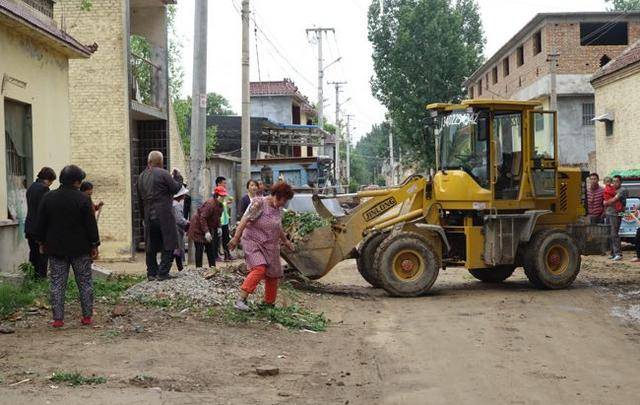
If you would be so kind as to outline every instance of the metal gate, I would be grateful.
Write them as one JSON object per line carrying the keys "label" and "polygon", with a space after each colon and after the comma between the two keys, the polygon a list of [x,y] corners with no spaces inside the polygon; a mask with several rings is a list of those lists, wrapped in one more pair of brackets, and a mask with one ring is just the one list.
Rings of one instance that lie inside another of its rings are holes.
{"label": "metal gate", "polygon": [[138,176],[147,166],[147,158],[150,151],[157,150],[164,154],[164,168],[167,169],[167,163],[169,158],[168,153],[167,121],[161,120],[151,120],[149,121],[134,121],[131,139],[131,154],[132,158],[131,165],[132,202],[133,246],[138,250],[144,240],[144,235],[142,222],[142,218],[138,202],[137,185]]}

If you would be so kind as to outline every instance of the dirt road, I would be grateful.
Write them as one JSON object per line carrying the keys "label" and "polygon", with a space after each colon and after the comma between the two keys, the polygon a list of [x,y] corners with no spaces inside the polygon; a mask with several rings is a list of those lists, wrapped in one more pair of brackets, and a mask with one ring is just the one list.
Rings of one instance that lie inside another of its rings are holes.
{"label": "dirt road", "polygon": [[[532,289],[520,271],[502,285],[478,283],[459,268],[442,272],[430,296],[413,299],[392,299],[366,285],[355,272],[353,262],[343,263],[322,282],[349,286],[352,295],[304,294],[300,297],[316,310],[324,311],[332,322],[327,332],[317,333],[284,330],[272,325],[253,325],[231,327],[180,314],[141,314],[135,321],[145,324],[145,331],[109,338],[102,329],[84,329],[74,326],[56,333],[39,326],[0,337],[0,404],[94,404],[109,403],[148,404],[404,404],[639,404],[640,396],[640,319],[634,320],[634,309],[640,302],[640,267],[624,265],[611,266],[600,258],[589,259],[573,288],[562,291],[541,291]],[[74,387],[55,385],[45,378],[60,369],[107,376],[106,385]],[[280,367],[279,376],[259,377],[252,371],[263,364]],[[98,322],[110,323],[106,314],[98,314]],[[29,378],[28,382],[12,387],[8,385]]]}

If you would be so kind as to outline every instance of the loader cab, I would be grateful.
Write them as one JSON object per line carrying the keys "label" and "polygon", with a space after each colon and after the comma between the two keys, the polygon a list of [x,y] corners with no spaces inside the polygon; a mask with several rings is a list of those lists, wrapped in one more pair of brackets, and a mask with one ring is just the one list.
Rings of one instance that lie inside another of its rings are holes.
{"label": "loader cab", "polygon": [[433,137],[436,147],[436,159],[437,173],[435,177],[436,188],[441,190],[440,197],[444,200],[456,200],[460,209],[464,200],[473,204],[474,209],[494,207],[500,209],[534,209],[534,198],[555,198],[557,169],[556,118],[555,113],[535,109],[539,104],[532,102],[518,102],[486,100],[469,100],[457,105],[437,104],[428,106],[430,117],[426,134]]}

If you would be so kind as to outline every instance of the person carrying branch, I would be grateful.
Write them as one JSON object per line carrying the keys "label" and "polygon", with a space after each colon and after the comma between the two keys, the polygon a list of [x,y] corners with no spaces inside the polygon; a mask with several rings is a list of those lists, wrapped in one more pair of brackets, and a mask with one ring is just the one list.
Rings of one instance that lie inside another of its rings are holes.
{"label": "person carrying branch", "polygon": [[265,279],[265,292],[264,303],[273,306],[276,300],[279,279],[284,275],[280,260],[280,242],[289,250],[294,250],[294,246],[287,238],[282,228],[281,221],[281,210],[287,202],[293,198],[293,191],[290,185],[280,181],[272,187],[270,197],[256,197],[248,208],[238,226],[234,237],[229,243],[229,249],[235,249],[241,240],[245,256],[246,265],[250,271],[240,288],[239,297],[235,303],[235,308],[242,311],[246,311],[250,309],[247,303],[248,296],[254,292],[261,280]]}

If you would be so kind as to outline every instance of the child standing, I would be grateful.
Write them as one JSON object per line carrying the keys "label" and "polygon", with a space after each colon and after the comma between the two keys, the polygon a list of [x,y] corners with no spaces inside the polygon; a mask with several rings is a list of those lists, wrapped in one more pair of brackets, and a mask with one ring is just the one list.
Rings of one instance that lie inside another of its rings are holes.
{"label": "child standing", "polygon": [[96,221],[99,219],[102,207],[105,205],[101,200],[98,204],[93,204],[92,197],[94,187],[92,183],[88,181],[81,182],[80,191],[84,193],[88,196],[91,201],[91,205],[94,213],[96,217]]}
{"label": "child standing", "polygon": [[185,253],[184,246],[184,236],[186,231],[187,233],[189,226],[189,221],[185,219],[184,212],[184,201],[189,192],[190,191],[183,186],[179,192],[174,196],[173,205],[174,215],[178,233],[178,248],[174,250],[174,257],[178,271],[182,271],[184,267],[183,265]]}

